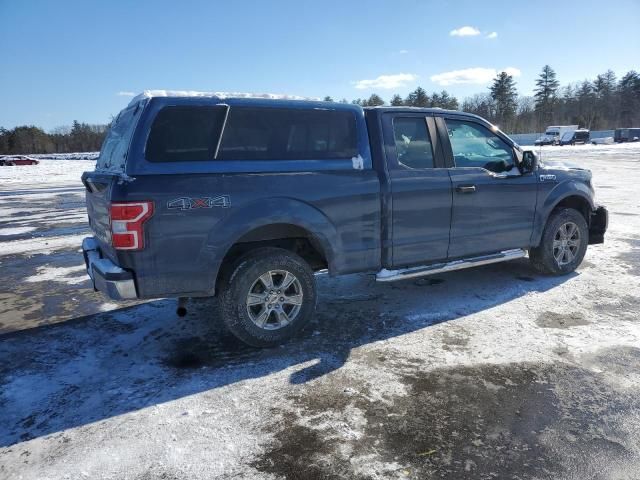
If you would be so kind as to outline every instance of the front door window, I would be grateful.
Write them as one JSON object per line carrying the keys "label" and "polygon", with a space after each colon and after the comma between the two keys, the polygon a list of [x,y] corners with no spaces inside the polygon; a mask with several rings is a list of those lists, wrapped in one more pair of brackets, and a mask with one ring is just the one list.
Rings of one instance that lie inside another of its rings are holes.
{"label": "front door window", "polygon": [[472,122],[456,120],[447,120],[446,122],[456,167],[480,167],[495,173],[519,174],[518,170],[514,163],[513,150],[507,143],[484,126]]}

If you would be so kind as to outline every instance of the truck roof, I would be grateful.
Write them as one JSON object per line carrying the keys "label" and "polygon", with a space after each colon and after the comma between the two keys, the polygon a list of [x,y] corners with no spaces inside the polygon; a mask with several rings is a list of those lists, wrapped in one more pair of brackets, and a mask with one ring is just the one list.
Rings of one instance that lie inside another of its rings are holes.
{"label": "truck roof", "polygon": [[225,102],[240,105],[273,106],[316,109],[327,108],[338,110],[362,110],[361,106],[349,103],[329,102],[318,98],[264,93],[218,92],[188,91],[156,90],[147,90],[132,98],[129,104],[129,108],[143,100],[151,99],[166,100],[171,102],[187,104],[191,101],[200,99],[209,100],[213,102]]}
{"label": "truck roof", "polygon": [[438,107],[423,107],[401,106],[378,106],[374,107],[362,107],[366,111],[377,111],[382,113],[389,112],[400,112],[404,111],[414,113],[439,114],[447,114],[477,119],[488,125],[492,125],[489,121],[482,117],[471,113],[458,110],[443,109]]}
{"label": "truck roof", "polygon": [[136,103],[142,99],[158,97],[185,98],[214,98],[222,100],[229,98],[252,98],[282,100],[298,100],[319,101],[319,98],[307,97],[292,95],[281,94],[259,93],[227,92],[199,91],[160,90],[145,90],[133,98],[130,103]]}

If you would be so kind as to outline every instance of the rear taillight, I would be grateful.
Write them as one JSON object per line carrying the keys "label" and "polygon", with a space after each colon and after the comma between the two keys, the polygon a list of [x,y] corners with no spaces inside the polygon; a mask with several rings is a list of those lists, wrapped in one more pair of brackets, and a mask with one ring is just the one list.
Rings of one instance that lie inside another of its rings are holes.
{"label": "rear taillight", "polygon": [[153,215],[153,202],[144,202],[134,202],[112,203],[110,209],[110,218],[112,238],[112,245],[115,249],[122,250],[139,250],[144,248],[144,236],[143,223]]}

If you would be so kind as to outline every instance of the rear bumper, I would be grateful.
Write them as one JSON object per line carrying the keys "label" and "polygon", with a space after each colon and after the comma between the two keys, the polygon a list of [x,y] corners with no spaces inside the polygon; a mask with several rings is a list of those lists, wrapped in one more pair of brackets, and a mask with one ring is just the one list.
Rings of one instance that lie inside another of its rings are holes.
{"label": "rear bumper", "polygon": [[97,240],[92,237],[88,237],[83,240],[82,245],[83,254],[87,271],[93,283],[94,289],[100,291],[109,297],[114,300],[119,300],[134,299],[138,298],[134,280],[132,273],[119,267],[107,258],[103,258]]}
{"label": "rear bumper", "polygon": [[589,229],[589,244],[599,244],[604,243],[604,236],[608,226],[608,210],[603,206],[598,206],[595,211],[591,215],[591,219]]}

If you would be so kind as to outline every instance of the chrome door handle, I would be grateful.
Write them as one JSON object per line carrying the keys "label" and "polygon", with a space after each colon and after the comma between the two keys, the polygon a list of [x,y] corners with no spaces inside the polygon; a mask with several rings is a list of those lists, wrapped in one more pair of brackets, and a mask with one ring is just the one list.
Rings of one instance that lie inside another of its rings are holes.
{"label": "chrome door handle", "polygon": [[461,185],[456,187],[456,191],[460,193],[473,193],[477,190],[475,185]]}

